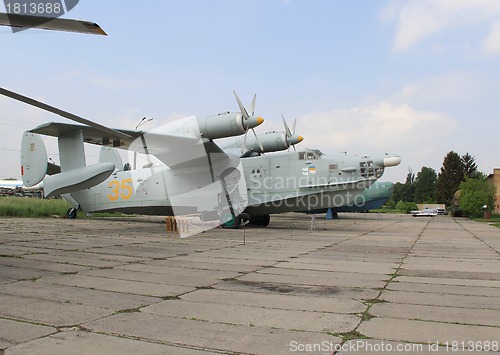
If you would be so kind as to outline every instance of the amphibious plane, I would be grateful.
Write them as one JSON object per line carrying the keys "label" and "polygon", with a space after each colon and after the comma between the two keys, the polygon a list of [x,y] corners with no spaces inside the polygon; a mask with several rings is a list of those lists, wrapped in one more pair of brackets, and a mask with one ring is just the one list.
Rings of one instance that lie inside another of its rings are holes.
{"label": "amphibious plane", "polygon": [[[246,219],[254,225],[268,226],[271,213],[339,207],[353,202],[357,196],[381,177],[386,167],[395,166],[401,162],[399,156],[382,155],[377,157],[340,155],[326,155],[315,149],[267,154],[261,153],[288,150],[303,138],[291,131],[284,120],[285,132],[276,132],[252,137],[247,134],[264,121],[254,114],[255,97],[248,112],[234,92],[239,110],[201,118],[192,116],[163,125],[148,132],[110,128],[6,89],[0,88],[0,94],[70,119],[81,124],[48,123],[26,132],[22,139],[21,170],[25,186],[33,186],[42,182],[45,196],[62,195],[75,207],[67,214],[74,219],[77,208],[86,212],[113,211],[144,214],[179,215],[196,214],[204,221],[211,222],[209,228],[220,224],[237,227]],[[131,169],[130,164],[124,164],[116,148],[128,150],[157,157],[164,165],[158,166],[150,164],[141,169]],[[40,135],[52,136],[58,139],[60,166],[48,163],[44,142]],[[86,166],[84,143],[102,145],[99,163]],[[214,141],[219,138],[243,136],[239,144],[222,150]],[[66,30],[69,19],[60,24],[53,23],[49,29]],[[16,25],[30,27],[29,20],[17,19]]]}

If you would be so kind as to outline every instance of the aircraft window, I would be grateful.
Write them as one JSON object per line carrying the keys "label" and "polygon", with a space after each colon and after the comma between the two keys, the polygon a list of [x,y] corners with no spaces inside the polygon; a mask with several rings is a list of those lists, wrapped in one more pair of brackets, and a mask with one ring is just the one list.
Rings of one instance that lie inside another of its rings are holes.
{"label": "aircraft window", "polygon": [[317,159],[317,156],[313,153],[312,152],[308,152],[307,155],[307,159],[310,160]]}
{"label": "aircraft window", "polygon": [[319,150],[316,150],[314,151],[318,157],[320,157],[325,154],[323,153]]}
{"label": "aircraft window", "polygon": [[373,161],[366,161],[364,162],[360,162],[360,171],[362,176],[365,177],[372,177],[376,176],[380,178],[381,174],[380,170],[384,171],[382,170],[384,169],[376,168],[374,165]]}
{"label": "aircraft window", "polygon": [[299,152],[299,160],[305,160],[306,158],[306,153],[304,152]]}
{"label": "aircraft window", "polygon": [[332,172],[338,169],[338,165],[336,164],[330,164],[329,167],[329,171]]}

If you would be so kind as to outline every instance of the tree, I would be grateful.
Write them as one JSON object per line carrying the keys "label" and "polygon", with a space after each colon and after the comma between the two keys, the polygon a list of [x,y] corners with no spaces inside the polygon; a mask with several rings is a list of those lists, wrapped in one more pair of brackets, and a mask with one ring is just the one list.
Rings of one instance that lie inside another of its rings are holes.
{"label": "tree", "polygon": [[415,188],[414,184],[415,178],[415,174],[413,173],[411,168],[409,168],[409,169],[404,186],[403,191],[403,201],[409,202],[413,202],[415,198]]}
{"label": "tree", "polygon": [[466,180],[460,184],[459,205],[464,215],[470,217],[479,217],[483,215],[483,206],[487,206],[487,210],[491,211],[494,207],[495,199],[495,189],[493,185],[484,174],[477,174],[476,178],[466,178]]}
{"label": "tree", "polygon": [[406,202],[414,202],[415,194],[415,188],[414,184],[415,176],[412,171],[410,167],[406,178],[406,182],[403,184],[399,182],[394,184],[393,192],[389,200],[389,201],[385,204],[391,208],[395,208],[396,204],[401,201]]}
{"label": "tree", "polygon": [[477,169],[477,165],[475,161],[475,158],[467,153],[466,154],[462,156],[462,158],[464,169],[464,173],[465,177],[472,178],[476,178],[478,173]]}
{"label": "tree", "polygon": [[453,199],[454,194],[459,188],[460,183],[464,180],[464,166],[463,161],[459,154],[451,150],[445,157],[437,180],[436,189],[436,196],[438,203],[443,203],[449,206]]}
{"label": "tree", "polygon": [[436,199],[436,187],[437,175],[435,170],[431,168],[427,167],[422,167],[420,172],[416,176],[414,184],[415,202],[418,203],[435,203]]}

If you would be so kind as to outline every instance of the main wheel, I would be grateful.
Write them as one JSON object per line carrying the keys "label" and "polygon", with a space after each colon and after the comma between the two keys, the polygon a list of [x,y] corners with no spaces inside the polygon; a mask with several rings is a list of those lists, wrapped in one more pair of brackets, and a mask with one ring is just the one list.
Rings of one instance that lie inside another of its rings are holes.
{"label": "main wheel", "polygon": [[270,216],[268,215],[265,215],[261,216],[251,216],[249,224],[256,226],[265,227],[266,227],[269,225],[270,221]]}

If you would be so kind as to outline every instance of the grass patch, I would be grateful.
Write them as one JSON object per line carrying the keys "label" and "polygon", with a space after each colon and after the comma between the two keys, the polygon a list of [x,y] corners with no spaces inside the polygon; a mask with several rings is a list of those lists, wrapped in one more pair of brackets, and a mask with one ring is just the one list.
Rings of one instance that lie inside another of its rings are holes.
{"label": "grass patch", "polygon": [[[9,217],[15,217],[38,218],[54,216],[65,216],[68,209],[72,207],[68,202],[63,199],[44,199],[20,197],[8,196],[4,197],[0,196],[0,216]],[[119,213],[97,213],[87,217],[84,212],[78,210],[77,218],[108,217],[122,217],[127,215]]]}
{"label": "grass patch", "polygon": [[478,218],[472,218],[474,221],[490,223],[500,224],[500,215],[494,214],[492,214],[490,219]]}
{"label": "grass patch", "polygon": [[498,228],[500,228],[500,215],[496,214],[492,214],[490,219],[478,218],[472,218],[472,220],[479,222],[486,223],[490,224]]}
{"label": "grass patch", "polygon": [[334,336],[341,337],[343,342],[345,342],[358,339],[369,339],[368,337],[354,330],[353,331],[344,333],[331,333],[329,332],[325,333]]}
{"label": "grass patch", "polygon": [[29,217],[33,218],[42,217],[48,217],[54,215],[64,215],[71,206],[64,200],[60,199],[41,199],[8,196],[4,197],[0,197],[0,216],[13,217]]}

